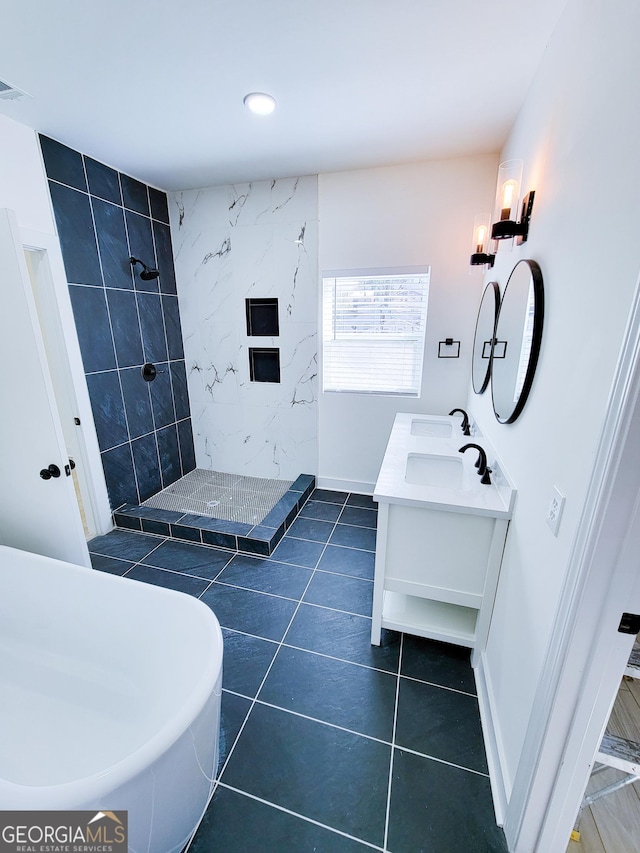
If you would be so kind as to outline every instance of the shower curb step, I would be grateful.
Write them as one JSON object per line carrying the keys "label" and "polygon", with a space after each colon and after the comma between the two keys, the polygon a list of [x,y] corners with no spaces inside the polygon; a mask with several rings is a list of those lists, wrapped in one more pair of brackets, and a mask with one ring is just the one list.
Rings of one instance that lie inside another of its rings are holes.
{"label": "shower curb step", "polygon": [[197,515],[128,504],[117,509],[112,515],[115,527],[164,536],[177,540],[225,548],[251,554],[270,556],[316,487],[315,475],[302,474],[294,482],[290,488],[258,526]]}

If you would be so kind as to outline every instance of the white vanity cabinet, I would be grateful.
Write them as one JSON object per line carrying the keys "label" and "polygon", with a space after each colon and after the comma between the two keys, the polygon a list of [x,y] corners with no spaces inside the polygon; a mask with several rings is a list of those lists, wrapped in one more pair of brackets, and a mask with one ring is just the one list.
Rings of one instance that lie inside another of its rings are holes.
{"label": "white vanity cabinet", "polygon": [[[502,471],[498,471],[494,456],[484,439],[462,436],[457,418],[400,414],[396,418],[374,494],[379,506],[376,551],[371,642],[378,646],[382,627],[469,647],[474,650],[472,660],[485,646],[515,492]],[[498,481],[488,485],[481,484],[474,463],[479,453],[473,449],[460,455],[459,448],[470,442],[483,446]],[[440,423],[453,422],[450,434],[437,428]]]}

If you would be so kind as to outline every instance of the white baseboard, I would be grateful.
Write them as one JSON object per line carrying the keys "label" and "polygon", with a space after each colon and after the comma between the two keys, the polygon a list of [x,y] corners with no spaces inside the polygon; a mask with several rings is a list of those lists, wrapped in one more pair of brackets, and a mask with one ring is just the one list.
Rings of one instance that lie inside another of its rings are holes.
{"label": "white baseboard", "polygon": [[482,729],[485,745],[492,793],[497,824],[503,826],[511,790],[511,784],[505,760],[504,749],[499,729],[496,724],[495,704],[490,677],[486,664],[486,656],[483,651],[479,664],[475,670],[475,675]]}
{"label": "white baseboard", "polygon": [[339,491],[354,492],[359,494],[372,495],[376,484],[366,482],[345,480],[341,479],[317,476],[316,483],[318,488],[337,490]]}

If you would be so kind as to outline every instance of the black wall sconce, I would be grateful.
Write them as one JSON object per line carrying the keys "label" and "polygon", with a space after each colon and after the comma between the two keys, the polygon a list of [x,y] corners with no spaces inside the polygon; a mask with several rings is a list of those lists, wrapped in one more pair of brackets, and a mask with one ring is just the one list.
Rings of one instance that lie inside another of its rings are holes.
{"label": "black wall sconce", "polygon": [[491,231],[491,237],[495,240],[504,240],[516,237],[519,246],[527,241],[530,222],[535,192],[531,191],[524,197],[519,221],[518,214],[523,167],[523,160],[509,160],[500,164],[499,168],[496,195],[494,220]]}
{"label": "black wall sconce", "polygon": [[491,213],[487,213],[477,215],[474,221],[472,253],[470,259],[470,266],[486,265],[490,268],[494,266],[495,254],[488,251],[491,242],[490,233]]}
{"label": "black wall sconce", "polygon": [[159,276],[159,271],[154,268],[150,268],[142,261],[133,257],[128,258],[133,268],[136,264],[140,264],[143,268],[139,275],[142,280],[147,281],[155,279]]}

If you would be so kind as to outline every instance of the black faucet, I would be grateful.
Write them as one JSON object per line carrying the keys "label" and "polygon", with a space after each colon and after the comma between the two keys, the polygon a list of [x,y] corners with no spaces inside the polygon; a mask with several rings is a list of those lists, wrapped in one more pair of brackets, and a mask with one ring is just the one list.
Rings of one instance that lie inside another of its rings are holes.
{"label": "black faucet", "polygon": [[480,483],[485,484],[491,484],[490,473],[491,473],[491,469],[487,467],[487,461],[486,454],[483,448],[477,444],[469,443],[460,448],[459,447],[459,452],[463,453],[467,450],[472,448],[479,451],[478,461],[474,464],[478,469],[478,473],[481,477]]}
{"label": "black faucet", "polygon": [[450,416],[458,412],[463,415],[463,419],[461,425],[462,433],[466,436],[470,436],[470,427],[468,415],[463,409],[459,408],[454,408],[449,414]]}

